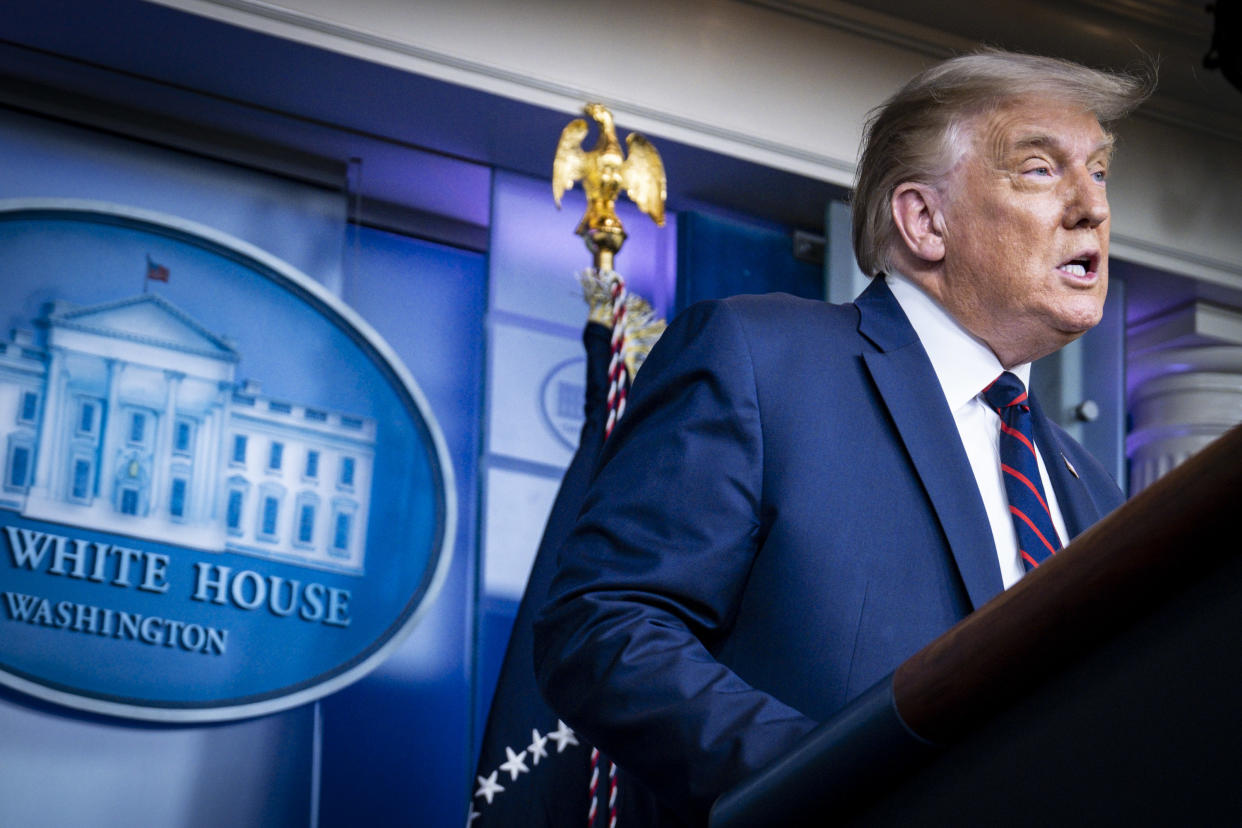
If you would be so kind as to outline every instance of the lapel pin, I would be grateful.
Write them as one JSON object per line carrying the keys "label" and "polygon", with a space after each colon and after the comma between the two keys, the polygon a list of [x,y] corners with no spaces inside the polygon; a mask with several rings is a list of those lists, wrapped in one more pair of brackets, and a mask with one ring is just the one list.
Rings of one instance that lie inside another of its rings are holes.
{"label": "lapel pin", "polygon": [[1069,460],[1063,453],[1062,457],[1069,472],[1077,479],[1079,479],[1079,475],[1077,471],[1073,465]]}

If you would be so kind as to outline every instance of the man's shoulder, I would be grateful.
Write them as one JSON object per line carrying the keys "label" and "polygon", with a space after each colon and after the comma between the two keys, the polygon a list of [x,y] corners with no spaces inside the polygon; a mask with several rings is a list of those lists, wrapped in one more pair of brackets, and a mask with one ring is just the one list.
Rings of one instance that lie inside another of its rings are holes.
{"label": "man's shoulder", "polygon": [[785,293],[737,295],[719,299],[701,301],[689,307],[682,315],[696,321],[695,327],[699,327],[704,321],[720,319],[721,324],[738,324],[748,332],[760,333],[766,337],[812,330],[819,332],[857,332],[860,312],[854,303],[837,305],[820,300],[804,298]]}
{"label": "man's shoulder", "polygon": [[740,294],[716,300],[706,300],[703,304],[722,304],[741,314],[760,316],[775,314],[819,317],[824,315],[851,314],[857,318],[857,307],[851,303],[838,305],[818,299],[805,298],[782,292],[772,292],[760,294]]}
{"label": "man's shoulder", "polygon": [[685,354],[688,358],[725,359],[736,363],[749,362],[766,371],[778,369],[787,370],[813,353],[820,359],[832,359],[834,353],[855,353],[859,346],[859,310],[854,304],[840,305],[778,293],[741,295],[695,303],[678,315],[657,345],[662,360],[671,357],[670,351]]}

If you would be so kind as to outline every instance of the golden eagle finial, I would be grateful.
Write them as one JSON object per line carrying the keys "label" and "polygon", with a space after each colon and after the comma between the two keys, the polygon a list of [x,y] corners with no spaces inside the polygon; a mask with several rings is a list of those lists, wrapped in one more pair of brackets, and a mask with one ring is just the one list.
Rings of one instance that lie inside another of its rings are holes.
{"label": "golden eagle finial", "polygon": [[599,270],[611,270],[613,257],[627,236],[615,211],[616,198],[623,189],[635,204],[661,227],[664,223],[664,204],[666,197],[666,180],[662,161],[657,151],[647,139],[634,132],[626,137],[628,157],[623,154],[610,111],[600,103],[589,103],[583,110],[599,127],[599,137],[594,148],[587,152],[581,145],[589,130],[585,119],[575,119],[562,130],[553,165],[553,195],[559,208],[563,193],[581,179],[587,199],[587,209],[576,230],[595,256],[595,267]]}

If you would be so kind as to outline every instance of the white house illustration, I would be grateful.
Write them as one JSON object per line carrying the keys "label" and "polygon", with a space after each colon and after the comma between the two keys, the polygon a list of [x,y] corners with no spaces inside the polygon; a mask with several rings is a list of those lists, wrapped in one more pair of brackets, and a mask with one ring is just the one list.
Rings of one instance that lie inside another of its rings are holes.
{"label": "white house illustration", "polygon": [[260,396],[257,384],[234,379],[240,355],[229,340],[209,331],[171,303],[152,293],[87,308],[52,302],[40,324],[47,328],[42,348],[30,332],[16,332],[11,342],[0,344],[0,445],[5,449],[0,507],[30,517],[211,551],[233,551],[310,567],[362,574],[376,437],[375,420]]}

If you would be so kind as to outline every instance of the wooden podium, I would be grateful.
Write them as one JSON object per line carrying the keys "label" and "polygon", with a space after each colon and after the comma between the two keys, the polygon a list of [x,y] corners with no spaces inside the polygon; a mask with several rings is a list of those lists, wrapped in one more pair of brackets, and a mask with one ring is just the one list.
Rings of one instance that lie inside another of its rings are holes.
{"label": "wooden podium", "polygon": [[904,662],[894,673],[807,737],[790,755],[721,797],[712,809],[711,828],[771,825],[927,826],[1242,825],[1242,425],[1231,431],[1086,532],[1056,556]]}

